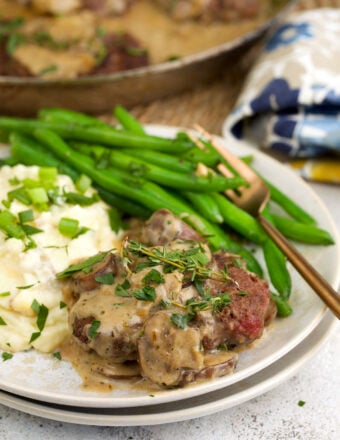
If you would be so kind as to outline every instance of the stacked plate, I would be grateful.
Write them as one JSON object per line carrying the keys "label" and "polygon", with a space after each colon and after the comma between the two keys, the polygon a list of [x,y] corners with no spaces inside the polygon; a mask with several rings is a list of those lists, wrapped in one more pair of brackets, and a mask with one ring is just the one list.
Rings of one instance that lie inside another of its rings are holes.
{"label": "stacked plate", "polygon": [[[234,374],[180,389],[166,390],[157,392],[139,391],[115,388],[112,392],[104,393],[87,392],[81,389],[81,380],[70,364],[33,351],[17,354],[9,361],[0,363],[0,403],[32,414],[51,419],[82,424],[114,426],[147,425],[173,422],[202,416],[235,406],[267,391],[292,375],[320,348],[333,329],[336,321],[317,297],[295,271],[291,269],[293,288],[291,302],[294,312],[289,318],[278,319],[266,329],[264,336],[251,348],[240,353],[239,362]],[[220,140],[233,152],[240,155],[254,154],[254,167],[264,176],[316,217],[321,227],[330,231],[336,241],[336,245],[326,247],[305,245],[299,246],[305,256],[335,288],[340,282],[340,243],[336,227],[325,207],[317,196],[304,182],[285,166],[242,143],[231,140]],[[168,127],[150,126],[150,131],[159,135],[172,136],[176,129]]]}

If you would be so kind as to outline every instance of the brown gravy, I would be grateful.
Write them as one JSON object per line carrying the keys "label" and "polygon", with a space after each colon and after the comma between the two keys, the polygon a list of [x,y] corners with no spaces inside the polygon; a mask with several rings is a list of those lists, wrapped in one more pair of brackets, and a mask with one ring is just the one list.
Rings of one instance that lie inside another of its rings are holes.
{"label": "brown gravy", "polygon": [[[151,394],[160,391],[159,387],[144,379],[138,375],[139,369],[137,362],[129,365],[122,365],[110,363],[97,355],[95,352],[88,352],[84,350],[70,337],[65,341],[60,350],[61,355],[63,359],[71,363],[73,367],[77,372],[82,380],[81,388],[85,391],[104,393],[110,392],[114,390],[129,390],[145,392]],[[101,374],[97,370],[97,366],[108,367],[114,369],[116,374],[120,373],[123,375],[132,371],[137,375],[128,379],[112,379]]]}

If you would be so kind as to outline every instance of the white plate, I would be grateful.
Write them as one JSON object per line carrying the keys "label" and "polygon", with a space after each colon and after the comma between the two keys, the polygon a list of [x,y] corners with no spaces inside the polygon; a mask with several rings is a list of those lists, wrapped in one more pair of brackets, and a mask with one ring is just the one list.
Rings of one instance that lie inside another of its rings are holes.
{"label": "white plate", "polygon": [[[308,336],[318,325],[325,313],[326,308],[296,272],[292,269],[293,289],[291,301],[294,312],[289,318],[276,320],[266,331],[262,339],[251,349],[241,352],[239,362],[234,374],[181,389],[162,391],[149,395],[147,391],[139,391],[117,389],[109,393],[84,392],[81,388],[81,380],[70,364],[33,351],[17,354],[9,361],[0,363],[0,388],[13,394],[47,402],[80,407],[105,408],[125,408],[168,403],[190,398],[224,388],[242,380],[262,370],[289,352]],[[231,139],[227,141],[221,140],[230,150],[237,154],[244,155],[253,154],[255,158],[254,165],[258,171],[286,193],[292,196],[294,200],[316,217],[321,227],[328,229],[336,240],[336,245],[327,247],[317,246],[299,246],[306,257],[324,276],[336,288],[340,279],[340,243],[336,228],[326,208],[314,192],[298,177],[290,170],[278,162],[244,144]],[[151,126],[149,130],[159,135],[170,136],[175,133],[175,129],[170,127]]]}
{"label": "white plate", "polygon": [[144,407],[115,409],[100,409],[69,407],[38,402],[33,400],[18,397],[4,392],[0,392],[0,403],[20,411],[51,420],[95,426],[137,426],[162,424],[182,421],[212,414],[243,403],[272,389],[296,373],[325,343],[337,326],[337,320],[328,312],[319,324],[306,339],[282,358],[260,372],[235,384],[211,393],[181,401]]}

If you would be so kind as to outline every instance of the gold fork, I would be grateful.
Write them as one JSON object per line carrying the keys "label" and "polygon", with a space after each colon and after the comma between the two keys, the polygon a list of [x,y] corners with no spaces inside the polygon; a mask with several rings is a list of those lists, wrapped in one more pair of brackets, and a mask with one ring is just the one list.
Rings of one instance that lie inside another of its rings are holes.
{"label": "gold fork", "polygon": [[[332,287],[315,269],[303,256],[272,224],[268,222],[262,214],[263,210],[270,198],[270,191],[261,178],[247,165],[242,161],[216,142],[214,138],[200,126],[196,125],[195,129],[202,134],[228,163],[237,172],[249,183],[249,186],[243,187],[236,192],[232,190],[226,191],[227,196],[239,207],[258,219],[263,228],[285,255],[299,273],[318,295],[334,314],[340,320],[340,297]],[[232,175],[231,171],[222,163],[217,166],[220,172],[228,178]]]}

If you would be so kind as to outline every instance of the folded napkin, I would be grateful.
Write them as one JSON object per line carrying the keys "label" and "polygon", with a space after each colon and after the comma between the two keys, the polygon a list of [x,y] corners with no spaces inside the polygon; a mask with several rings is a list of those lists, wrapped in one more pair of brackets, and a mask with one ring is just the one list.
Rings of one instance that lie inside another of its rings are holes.
{"label": "folded napkin", "polygon": [[[288,159],[305,158],[313,158],[313,162],[296,168],[302,170],[304,177],[317,180],[328,180],[340,183],[340,9],[325,8],[293,13],[282,23],[266,43],[262,52],[245,81],[244,87],[233,111],[226,121],[223,128],[224,134],[230,133],[237,138],[246,139],[259,148],[265,149]],[[316,168],[316,158],[330,155],[332,160],[322,161],[314,177],[313,172]]]}

